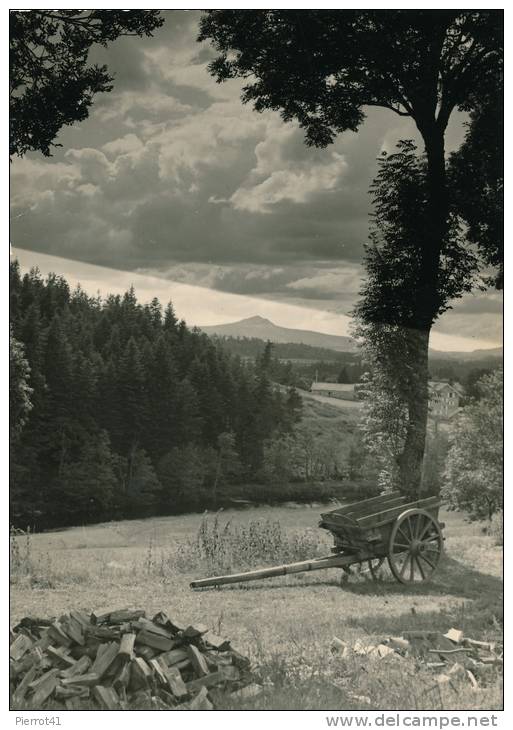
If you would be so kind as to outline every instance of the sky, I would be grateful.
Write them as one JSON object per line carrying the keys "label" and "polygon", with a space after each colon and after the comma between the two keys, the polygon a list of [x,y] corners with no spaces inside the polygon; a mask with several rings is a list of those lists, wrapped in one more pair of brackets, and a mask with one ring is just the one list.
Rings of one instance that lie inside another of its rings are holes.
{"label": "sky", "polygon": [[[62,130],[52,158],[33,153],[13,161],[11,168],[11,243],[25,269],[37,264],[44,273],[52,269],[94,293],[99,289],[105,295],[133,282],[142,300],[156,296],[173,299],[178,312],[192,325],[217,324],[259,314],[280,325],[347,335],[350,314],[364,274],[361,263],[368,232],[369,186],[376,171],[376,158],[382,150],[392,151],[398,139],[418,138],[412,122],[384,109],[369,109],[366,121],[357,133],[346,132],[324,151],[306,147],[302,130],[273,112],[258,113],[240,103],[240,81],[216,84],[205,66],[214,55],[210,45],[197,43],[198,11],[166,11],[166,23],[151,39],[125,38],[93,53],[90,60],[106,64],[115,76],[113,92],[96,96],[89,120]],[[502,299],[497,291],[468,295],[436,323],[432,344],[438,349],[461,350],[498,346],[502,336]],[[456,149],[464,136],[463,117],[454,116],[447,134],[447,149]]]}

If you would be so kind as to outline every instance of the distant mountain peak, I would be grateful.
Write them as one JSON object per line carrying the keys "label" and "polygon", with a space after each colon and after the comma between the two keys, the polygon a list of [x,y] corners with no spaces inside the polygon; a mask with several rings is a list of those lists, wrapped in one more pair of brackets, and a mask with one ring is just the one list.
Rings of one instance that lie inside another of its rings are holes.
{"label": "distant mountain peak", "polygon": [[341,352],[354,352],[357,346],[351,337],[326,334],[313,331],[282,327],[259,315],[255,315],[239,321],[222,325],[206,326],[200,327],[206,334],[219,336],[256,338],[264,341],[269,340],[276,343],[294,343],[325,348]]}
{"label": "distant mountain peak", "polygon": [[257,324],[264,325],[262,324],[273,326],[277,326],[268,319],[257,315],[244,319],[232,324],[246,325]]}

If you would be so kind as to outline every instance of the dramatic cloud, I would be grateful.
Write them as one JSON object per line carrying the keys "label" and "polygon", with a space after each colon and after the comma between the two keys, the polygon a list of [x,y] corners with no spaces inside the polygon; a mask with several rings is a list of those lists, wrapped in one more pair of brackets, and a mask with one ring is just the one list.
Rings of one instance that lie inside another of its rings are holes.
{"label": "dramatic cloud", "polygon": [[[33,154],[12,162],[12,243],[16,247],[118,269],[156,274],[179,282],[309,306],[345,315],[353,307],[362,274],[360,266],[368,229],[369,185],[376,171],[376,158],[382,149],[392,150],[398,139],[417,137],[413,123],[386,110],[371,109],[358,134],[347,132],[325,151],[306,147],[303,132],[294,124],[284,124],[277,113],[258,114],[240,102],[240,81],[217,84],[205,69],[213,54],[209,45],[196,43],[198,12],[168,11],[165,24],[152,39],[123,38],[106,49],[94,49],[94,61],[107,64],[116,77],[113,92],[97,97],[89,120],[62,131],[53,159]],[[473,310],[458,310],[467,323],[488,312],[488,299],[480,297]],[[448,147],[456,146],[462,138],[461,120],[455,119],[448,133]]]}

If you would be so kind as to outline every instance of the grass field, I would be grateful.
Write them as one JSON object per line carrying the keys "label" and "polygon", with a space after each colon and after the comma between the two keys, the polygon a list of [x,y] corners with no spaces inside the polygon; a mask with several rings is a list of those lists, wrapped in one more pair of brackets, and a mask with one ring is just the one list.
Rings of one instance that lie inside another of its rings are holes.
{"label": "grass field", "polygon": [[[333,635],[349,642],[375,643],[380,639],[414,629],[447,630],[453,626],[475,639],[502,640],[502,550],[475,524],[467,524],[461,515],[444,513],[447,552],[432,584],[410,588],[393,583],[372,583],[359,577],[340,588],[340,570],[321,571],[235,586],[193,592],[189,587],[190,580],[203,574],[200,567],[187,568],[186,542],[195,536],[202,516],[192,515],[119,522],[76,528],[31,536],[30,541],[18,537],[19,563],[12,576],[11,603],[12,623],[27,615],[52,616],[77,607],[103,612],[122,607],[145,608],[149,614],[162,610],[187,622],[201,621],[230,638],[237,648],[251,656],[265,690],[261,696],[245,703],[227,699],[220,709],[500,709],[502,705],[502,680],[495,668],[477,691],[465,680],[448,685],[437,685],[433,674],[409,661],[392,662],[353,657],[344,661],[329,652]],[[319,542],[317,550],[329,552],[330,538],[316,527],[321,506],[266,507],[224,512],[222,516],[242,525],[256,519],[278,519],[286,532],[316,530],[309,538]]]}

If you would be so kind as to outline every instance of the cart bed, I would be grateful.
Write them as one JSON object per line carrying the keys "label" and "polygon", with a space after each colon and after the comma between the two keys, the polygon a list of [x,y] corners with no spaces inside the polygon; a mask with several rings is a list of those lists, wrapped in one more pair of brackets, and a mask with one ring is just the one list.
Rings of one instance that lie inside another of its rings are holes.
{"label": "cart bed", "polygon": [[397,492],[392,492],[388,494],[353,503],[322,514],[319,526],[330,531],[335,539],[335,549],[355,552],[372,545],[385,547],[393,524],[400,514],[409,509],[420,509],[428,512],[437,520],[440,503],[439,497],[434,496],[419,500],[409,501],[407,497]]}

